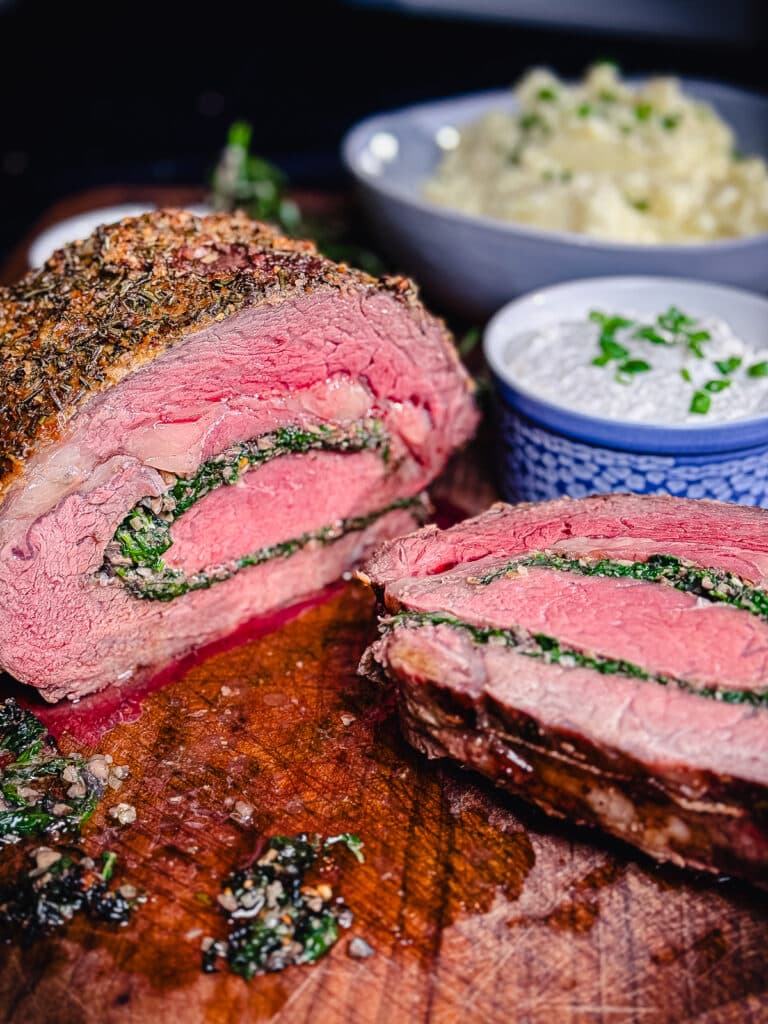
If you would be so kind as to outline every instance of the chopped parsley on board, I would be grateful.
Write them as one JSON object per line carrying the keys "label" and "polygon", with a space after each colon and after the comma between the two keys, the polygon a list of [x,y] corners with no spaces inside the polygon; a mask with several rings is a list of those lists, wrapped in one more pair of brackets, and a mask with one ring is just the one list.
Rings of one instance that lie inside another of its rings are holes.
{"label": "chopped parsley on board", "polygon": [[100,865],[77,848],[63,847],[59,849],[41,847],[31,853],[34,866],[13,883],[0,887],[0,936],[8,938],[18,935],[23,945],[27,945],[67,924],[77,914],[84,914],[92,920],[126,924],[135,905],[143,899],[133,886],[109,887],[117,857],[112,851],[103,854]]}
{"label": "chopped parsley on board", "polygon": [[322,841],[317,835],[273,836],[254,864],[233,873],[223,884],[218,903],[227,920],[229,931],[226,940],[204,939],[202,947],[202,969],[206,974],[217,970],[222,960],[231,972],[248,979],[260,974],[280,971],[290,966],[315,962],[338,941],[340,929],[351,927],[353,917],[351,912],[327,883],[309,884],[304,876],[337,845],[346,846],[359,862],[363,860],[361,839],[351,833],[344,833]]}
{"label": "chopped parsley on board", "polygon": [[11,698],[0,703],[0,845],[17,842],[26,836],[47,836],[78,831],[81,825],[90,817],[103,794],[111,770],[102,755],[87,759],[78,754],[63,755],[41,721]]}
{"label": "chopped parsley on board", "polygon": [[[79,754],[62,754],[41,720],[10,697],[0,703],[0,846],[46,837],[51,843],[79,833],[81,826],[92,814],[108,787],[118,788],[127,774],[126,766],[113,766],[111,757],[97,754],[87,758]],[[100,866],[78,846],[39,846],[28,851],[34,866],[0,887],[0,937],[9,940],[17,936],[24,946],[63,926],[80,912],[95,920],[126,923],[135,904],[142,899],[132,885],[110,888],[117,856],[114,852],[103,853]]]}

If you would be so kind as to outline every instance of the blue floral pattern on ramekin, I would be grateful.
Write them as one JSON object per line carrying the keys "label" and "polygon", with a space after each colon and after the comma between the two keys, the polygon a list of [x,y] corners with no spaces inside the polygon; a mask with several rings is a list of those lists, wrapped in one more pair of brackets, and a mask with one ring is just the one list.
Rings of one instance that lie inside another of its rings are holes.
{"label": "blue floral pattern on ramekin", "polygon": [[768,444],[714,455],[655,455],[607,448],[577,441],[539,426],[500,400],[497,405],[500,427],[500,484],[503,497],[509,501],[542,501],[564,496],[576,498],[595,493],[628,491],[643,494],[668,494],[690,498],[704,498],[768,507]]}

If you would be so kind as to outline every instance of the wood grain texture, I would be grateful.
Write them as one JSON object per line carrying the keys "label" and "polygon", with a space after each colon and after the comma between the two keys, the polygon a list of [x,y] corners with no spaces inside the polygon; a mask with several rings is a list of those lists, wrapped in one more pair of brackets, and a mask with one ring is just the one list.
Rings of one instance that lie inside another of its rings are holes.
{"label": "wood grain texture", "polygon": [[[556,1022],[749,1024],[768,1019],[768,980],[764,957],[768,928],[765,898],[743,886],[691,877],[635,857],[627,848],[547,820],[452,768],[425,761],[402,742],[385,700],[355,673],[357,658],[372,634],[371,598],[354,583],[277,631],[219,652],[145,699],[137,718],[119,724],[92,746],[131,766],[131,777],[118,796],[138,808],[138,822],[122,829],[109,824],[107,799],[85,830],[93,849],[116,849],[129,880],[146,889],[149,899],[126,929],[80,922],[30,950],[2,949],[0,1019],[16,1024],[51,1021],[67,1024],[179,1021],[449,1022],[467,1018],[545,1024]],[[325,961],[247,982],[228,974],[202,975],[198,948],[202,935],[223,935],[221,916],[194,894],[216,894],[221,877],[252,850],[259,836],[308,830],[326,834],[355,830],[365,841],[366,863],[341,856],[337,884],[357,919]],[[60,742],[77,747],[93,729],[93,710],[85,703],[71,710]],[[253,828],[236,825],[223,803],[227,797],[245,800],[256,808]],[[377,951],[365,962],[347,956],[349,936],[363,936]]]}
{"label": "wood grain texture", "polygon": [[[350,583],[271,634],[245,633],[183,668],[163,686],[114,702],[109,695],[47,713],[65,749],[101,750],[130,767],[131,777],[115,797],[106,799],[84,831],[90,851],[116,850],[123,879],[146,890],[148,898],[127,928],[77,921],[65,932],[24,951],[15,945],[0,948],[0,1021],[15,1024],[148,1024],[160,1021],[208,1024],[272,1021],[317,1024],[467,1021],[531,1024],[753,1024],[768,1021],[768,909],[765,896],[747,887],[659,867],[616,842],[556,823],[453,767],[426,761],[402,741],[385,697],[355,673],[358,658],[374,633],[371,599],[358,585]],[[253,850],[261,835],[310,831],[329,834],[356,831],[365,842],[366,863],[341,855],[335,885],[355,914],[355,923],[323,961],[246,982],[234,975],[202,975],[199,948],[203,935],[224,936],[223,917],[195,894],[217,895],[221,879]],[[460,460],[438,489],[444,499],[461,498],[467,512],[484,507],[493,496],[480,456]],[[111,824],[107,809],[120,800],[136,805],[138,822],[122,829]],[[255,808],[253,827],[243,828],[231,819],[227,800],[243,799]],[[376,951],[365,961],[351,959],[346,949],[352,935],[364,937]],[[4,850],[0,856],[0,874],[11,875],[20,851]],[[137,196],[118,188],[102,201],[123,202]],[[96,204],[93,195],[77,200],[80,209]]]}

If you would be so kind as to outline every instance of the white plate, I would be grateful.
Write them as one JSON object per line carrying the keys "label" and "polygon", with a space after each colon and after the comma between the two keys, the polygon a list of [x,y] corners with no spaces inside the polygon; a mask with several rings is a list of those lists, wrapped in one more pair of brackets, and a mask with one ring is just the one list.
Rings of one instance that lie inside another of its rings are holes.
{"label": "white plate", "polygon": [[[30,267],[35,268],[42,266],[56,250],[69,243],[86,238],[100,225],[114,223],[127,217],[136,216],[157,209],[154,204],[147,203],[143,204],[132,203],[99,208],[85,212],[58,222],[35,238],[28,251],[28,260]],[[197,204],[186,208],[191,212],[201,216],[211,211],[205,204]]]}

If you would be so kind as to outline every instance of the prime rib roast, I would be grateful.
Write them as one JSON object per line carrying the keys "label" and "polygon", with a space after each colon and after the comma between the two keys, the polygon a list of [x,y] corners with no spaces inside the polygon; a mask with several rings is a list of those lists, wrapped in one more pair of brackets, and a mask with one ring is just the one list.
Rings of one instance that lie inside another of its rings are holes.
{"label": "prime rib roast", "polygon": [[664,496],[611,495],[533,505],[500,505],[445,531],[430,526],[382,546],[364,570],[380,601],[382,635],[364,656],[362,670],[392,686],[405,736],[428,757],[451,757],[554,814],[604,828],[659,859],[768,882],[768,511]]}
{"label": "prime rib roast", "polygon": [[292,241],[242,215],[197,216],[169,209],[100,228],[91,237],[58,251],[43,268],[0,294],[0,667],[49,699],[72,698],[153,670],[252,618],[286,606],[334,581],[381,542],[423,523],[423,490],[475,428],[476,413],[469,383],[443,324],[426,313],[409,281],[399,278],[376,279],[321,257],[311,243]]}

